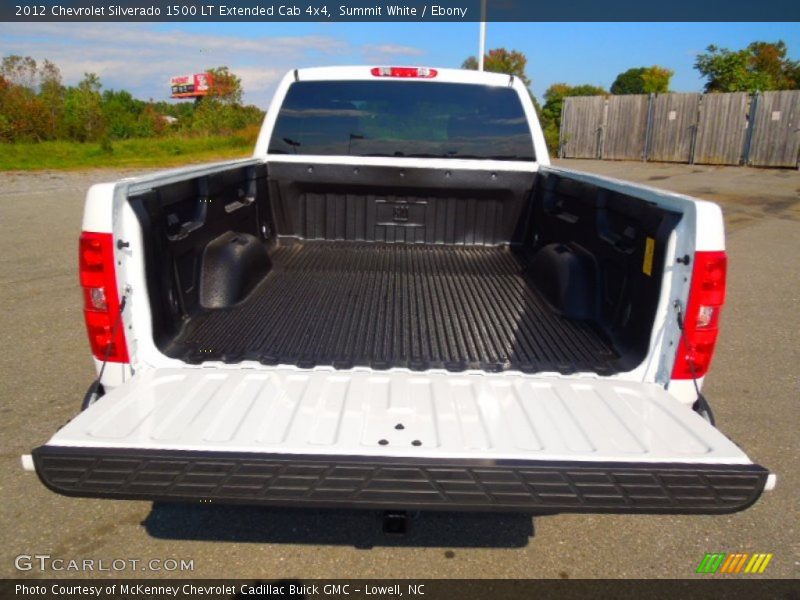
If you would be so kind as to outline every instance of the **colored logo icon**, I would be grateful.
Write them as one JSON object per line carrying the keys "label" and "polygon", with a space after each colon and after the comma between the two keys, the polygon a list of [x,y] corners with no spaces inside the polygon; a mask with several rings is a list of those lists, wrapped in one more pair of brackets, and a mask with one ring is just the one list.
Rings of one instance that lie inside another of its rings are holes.
{"label": "colored logo icon", "polygon": [[749,574],[764,573],[768,565],[773,557],[773,553],[706,553],[704,557],[697,568],[696,573],[707,574]]}

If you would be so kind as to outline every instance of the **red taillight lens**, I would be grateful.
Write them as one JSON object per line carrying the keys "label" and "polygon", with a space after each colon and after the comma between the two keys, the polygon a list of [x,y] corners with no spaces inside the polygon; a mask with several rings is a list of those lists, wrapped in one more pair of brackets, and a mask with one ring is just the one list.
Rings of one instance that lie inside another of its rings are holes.
{"label": "red taillight lens", "polygon": [[432,69],[425,67],[375,67],[371,69],[371,75],[379,77],[416,78],[433,78],[437,76],[438,72],[436,69]]}
{"label": "red taillight lens", "polygon": [[727,259],[725,252],[696,252],[695,257],[691,284],[687,306],[684,317],[684,337],[679,344],[672,375],[673,379],[691,379],[693,376],[699,378],[707,373],[714,351],[719,329],[719,318],[725,298]]}
{"label": "red taillight lens", "polygon": [[117,292],[112,235],[105,233],[82,232],[79,244],[79,264],[80,282],[84,292],[84,315],[91,348],[96,359],[124,363],[129,362],[123,326],[121,320],[117,323],[119,316],[119,298]]}

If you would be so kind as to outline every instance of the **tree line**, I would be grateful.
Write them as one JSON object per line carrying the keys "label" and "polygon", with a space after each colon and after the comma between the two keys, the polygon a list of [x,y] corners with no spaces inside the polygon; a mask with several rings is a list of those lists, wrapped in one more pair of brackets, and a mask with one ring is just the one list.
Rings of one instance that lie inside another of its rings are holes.
{"label": "tree line", "polygon": [[[209,95],[198,102],[142,101],[124,90],[103,89],[100,77],[88,72],[76,86],[64,86],[59,68],[48,60],[38,63],[32,57],[9,55],[0,61],[0,142],[67,140],[79,142],[99,142],[108,149],[113,140],[162,136],[170,133],[191,134],[226,134],[262,123],[264,112],[254,105],[242,105],[242,81],[225,66],[207,70],[212,74]],[[705,92],[763,91],[800,88],[800,61],[789,60],[786,43],[757,41],[740,50],[710,46],[696,57],[695,67],[705,79]],[[619,74],[608,90],[593,84],[554,83],[544,92],[542,105],[531,95],[542,123],[549,147],[555,151],[558,145],[560,121],[564,98],[572,96],[661,93],[668,92],[673,71],[660,65],[631,68]],[[531,82],[526,75],[527,57],[519,51],[499,48],[489,51],[484,60],[485,70],[516,75],[530,88]],[[475,57],[468,57],[461,68],[477,69],[478,63]]]}
{"label": "tree line", "polygon": [[[800,61],[794,61],[788,58],[788,49],[784,41],[770,42],[757,41],[740,50],[733,50],[710,45],[704,52],[697,55],[694,66],[705,80],[704,91],[708,93],[742,91],[746,92],[800,89]],[[560,121],[564,98],[571,96],[581,96],[668,93],[674,71],[658,65],[631,68],[617,75],[609,90],[594,84],[570,84],[562,82],[552,84],[543,94],[544,105],[531,95],[542,123],[548,147],[554,152],[558,150]],[[529,89],[531,83],[526,74],[527,57],[519,51],[499,48],[488,51],[484,58],[484,66],[487,71],[511,74],[519,77]],[[477,70],[478,63],[475,57],[468,57],[461,68]]]}
{"label": "tree line", "polygon": [[67,140],[78,142],[99,142],[108,148],[113,140],[163,136],[171,133],[190,134],[227,134],[262,122],[264,112],[256,106],[243,104],[241,79],[225,67],[209,69],[212,79],[209,95],[198,102],[171,103],[164,101],[145,101],[135,98],[126,90],[103,89],[100,78],[95,73],[88,73],[74,86],[64,86],[59,68],[48,59],[40,63],[28,56],[9,55],[3,58],[0,64],[0,142]]}

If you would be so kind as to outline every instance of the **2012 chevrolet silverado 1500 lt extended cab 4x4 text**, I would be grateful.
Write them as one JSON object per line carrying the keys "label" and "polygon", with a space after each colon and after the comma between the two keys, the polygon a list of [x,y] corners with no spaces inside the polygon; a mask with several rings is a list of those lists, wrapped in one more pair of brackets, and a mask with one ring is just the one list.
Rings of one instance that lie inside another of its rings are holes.
{"label": "2012 chevrolet silverado 1500 lt extended cab 4x4 text", "polygon": [[279,85],[252,158],[167,171],[91,187],[86,202],[79,258],[88,333],[100,380],[80,413],[33,453],[33,465],[46,486],[61,494],[128,499],[399,509],[511,510],[535,512],[726,513],[750,507],[774,478],[718,430],[699,391],[712,359],[725,295],[726,259],[720,207],[685,196],[551,166],[539,123],[525,84],[507,75],[429,68],[343,67],[293,70]]}

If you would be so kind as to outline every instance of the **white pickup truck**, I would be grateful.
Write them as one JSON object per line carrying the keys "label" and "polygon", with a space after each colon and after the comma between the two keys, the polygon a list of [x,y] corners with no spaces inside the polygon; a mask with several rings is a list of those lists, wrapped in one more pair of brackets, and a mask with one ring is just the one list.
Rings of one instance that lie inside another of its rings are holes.
{"label": "white pickup truck", "polygon": [[700,389],[713,355],[725,295],[726,263],[722,214],[715,204],[656,189],[551,166],[539,123],[525,84],[510,75],[394,66],[296,69],[281,80],[252,158],[161,172],[92,187],[87,194],[79,259],[89,340],[99,375],[78,415],[32,453],[34,467],[46,487],[65,495],[125,499],[384,509],[510,510],[531,512],[726,513],[749,508],[775,479],[717,429]]}

